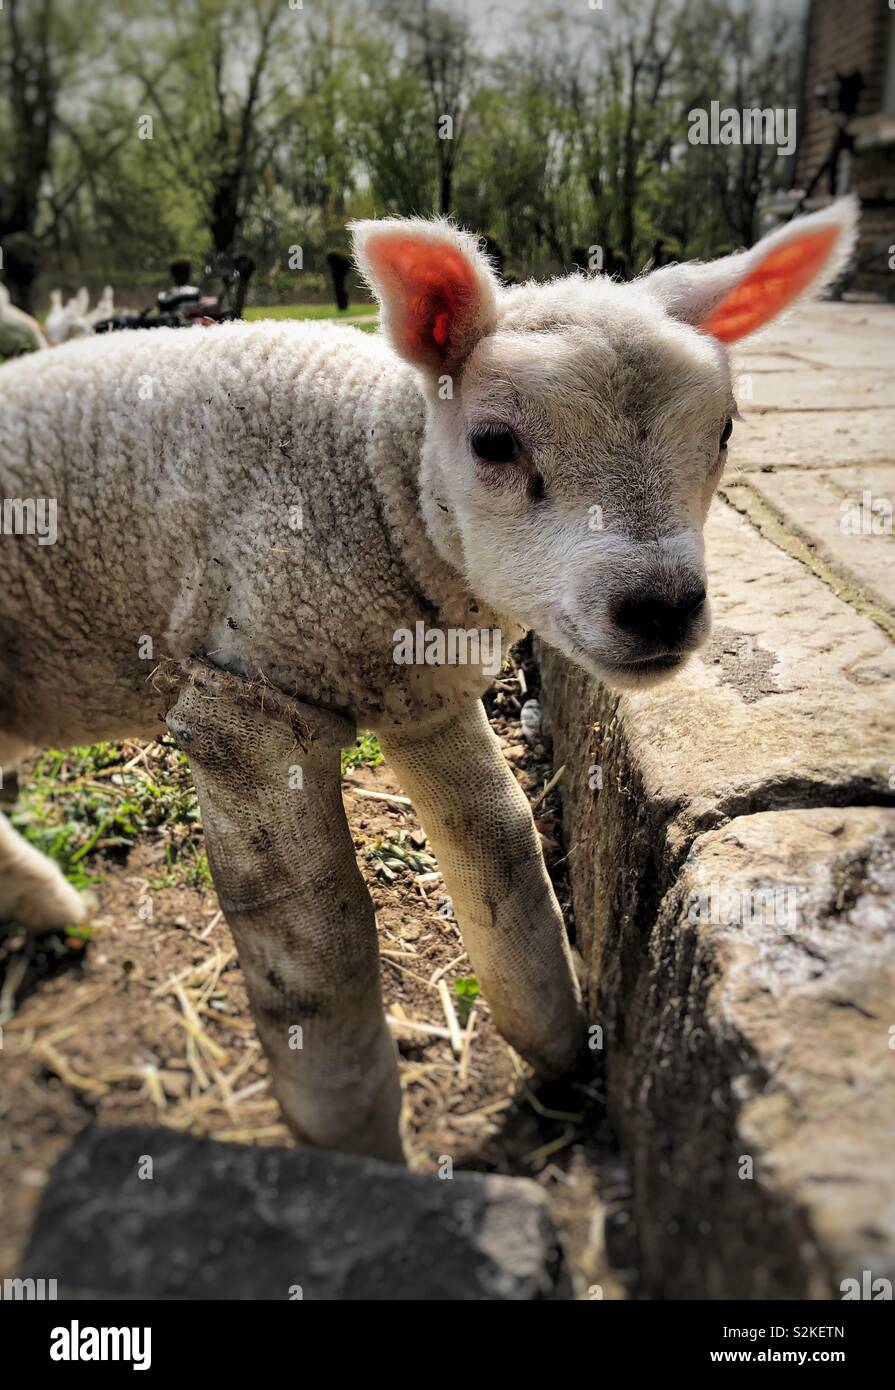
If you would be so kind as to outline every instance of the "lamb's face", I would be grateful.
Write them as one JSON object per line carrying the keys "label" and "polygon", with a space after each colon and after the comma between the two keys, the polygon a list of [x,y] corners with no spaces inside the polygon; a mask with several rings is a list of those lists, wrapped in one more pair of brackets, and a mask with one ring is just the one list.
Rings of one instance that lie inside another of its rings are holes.
{"label": "lamb's face", "polygon": [[475,594],[541,635],[605,681],[618,685],[646,684],[671,676],[706,638],[710,626],[701,535],[709,503],[721,475],[734,406],[726,352],[717,341],[678,323],[634,288],[572,278],[546,286],[521,288],[500,294],[497,329],[478,342],[453,385],[453,398],[432,397],[424,469],[427,516],[432,534],[444,536],[444,550],[461,548],[464,571]]}
{"label": "lamb's face", "polygon": [[355,255],[381,303],[383,330],[396,351],[420,370],[430,407],[421,471],[421,494],[427,527],[443,556],[463,569],[473,591],[499,611],[534,628],[593,673],[616,685],[647,684],[672,674],[709,633],[701,528],[722,470],[734,407],[726,345],[760,328],[799,296],[833,281],[854,243],[857,204],[846,198],[823,211],[787,224],[751,249],[704,265],[670,265],[627,285],[581,276],[503,289],[473,237],[446,224],[396,220],[354,224]]}

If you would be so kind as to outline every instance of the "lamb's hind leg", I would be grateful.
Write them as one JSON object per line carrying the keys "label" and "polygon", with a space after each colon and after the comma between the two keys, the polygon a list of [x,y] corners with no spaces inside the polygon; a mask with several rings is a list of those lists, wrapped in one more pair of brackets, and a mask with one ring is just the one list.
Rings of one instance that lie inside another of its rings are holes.
{"label": "lamb's hind leg", "polygon": [[190,761],[201,807],[210,864],[223,910],[235,939],[257,1029],[269,1061],[274,1089],[293,1134],[302,1142],[399,1161],[403,1157],[399,1132],[400,1094],[396,1052],[383,1014],[374,910],[357,864],[341,796],[339,748],[353,741],[355,730],[347,720],[269,694],[264,710],[246,701],[246,687],[207,668],[180,692],[167,724]]}
{"label": "lamb's hind leg", "polygon": [[11,772],[29,749],[17,741],[0,734],[0,921],[10,920],[37,931],[84,923],[90,910],[87,901],[66,880],[58,867],[22,838],[2,813],[2,806],[12,800],[8,795]]}
{"label": "lamb's hind leg", "polygon": [[503,757],[480,702],[476,701],[419,730],[380,730],[383,751],[411,799],[433,845],[472,964],[501,1034],[545,1076],[557,1075],[572,1067],[584,1041],[581,1001],[560,911],[549,880],[529,804]]}

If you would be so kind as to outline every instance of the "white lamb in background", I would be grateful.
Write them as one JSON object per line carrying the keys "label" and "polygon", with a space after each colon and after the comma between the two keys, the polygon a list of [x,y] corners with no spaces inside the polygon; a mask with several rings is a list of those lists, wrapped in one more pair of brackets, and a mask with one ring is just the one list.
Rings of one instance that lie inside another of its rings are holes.
{"label": "white lamb in background", "polygon": [[50,345],[57,346],[64,340],[66,324],[66,318],[62,300],[62,292],[58,289],[50,291],[50,304],[48,312],[45,318],[45,332]]}
{"label": "white lamb in background", "polygon": [[45,321],[47,338],[54,347],[69,341],[69,338],[87,338],[93,331],[93,322],[90,316],[90,292],[82,285],[78,292],[63,303],[63,292],[59,289],[50,289],[50,307]]}
{"label": "white lamb in background", "polygon": [[65,327],[63,341],[82,336],[86,336],[92,333],[92,328],[89,316],[89,292],[86,287],[81,287],[75,296],[66,303],[64,310]]}
{"label": "white lamb in background", "polygon": [[46,337],[51,345],[57,346],[73,338],[90,335],[92,331],[92,324],[89,318],[89,291],[83,286],[77,293],[63,305],[62,292],[56,289],[50,292],[50,307],[45,320]]}
{"label": "white lamb in background", "polygon": [[84,315],[86,322],[93,326],[98,323],[113,316],[115,312],[113,287],[106,284],[95,307]]}
{"label": "white lamb in background", "polygon": [[[353,228],[358,262],[382,305],[382,332],[372,337],[346,326],[267,321],[99,338],[9,364],[0,371],[1,495],[20,499],[18,533],[0,536],[0,764],[14,764],[30,746],[158,736],[166,722],[192,762],[219,899],[237,943],[253,1011],[284,1113],[304,1142],[401,1158],[396,1053],[382,1014],[374,910],[359,872],[341,799],[338,753],[360,725],[373,728],[431,838],[475,972],[502,1034],[545,1075],[572,1067],[583,1040],[582,1008],[559,909],[547,876],[529,807],[482,709],[496,631],[505,649],[529,625],[599,678],[620,687],[653,683],[675,673],[709,632],[701,527],[722,472],[735,408],[727,346],[837,275],[852,246],[857,208],[847,199],[779,230],[750,250],[704,265],[669,266],[628,285],[579,275],[503,289],[474,238],[439,221],[363,222]],[[76,892],[0,818],[0,911],[39,928],[83,919],[84,907]]]}
{"label": "white lamb in background", "polygon": [[47,346],[47,342],[39,324],[34,318],[12,304],[9,292],[5,284],[0,283],[0,357],[13,357],[25,352],[33,351]]}

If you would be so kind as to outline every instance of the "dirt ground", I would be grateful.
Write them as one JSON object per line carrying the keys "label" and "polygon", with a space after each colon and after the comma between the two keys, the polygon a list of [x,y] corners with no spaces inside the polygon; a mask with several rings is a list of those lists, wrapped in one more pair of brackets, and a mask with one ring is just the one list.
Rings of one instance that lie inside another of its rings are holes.
{"label": "dirt ground", "polygon": [[[56,936],[38,941],[10,928],[0,940],[0,1214],[0,1277],[14,1273],[50,1168],[76,1133],[87,1124],[155,1122],[222,1139],[274,1145],[291,1142],[269,1087],[231,938],[211,885],[169,886],[170,839],[163,825],[143,829],[125,855],[113,844],[92,860],[97,908],[89,941]],[[399,1050],[411,1165],[431,1171],[448,1155],[456,1168],[530,1176],[542,1185],[550,1201],[580,1297],[623,1297],[633,1278],[623,1258],[630,1239],[627,1173],[603,1114],[601,1080],[592,1075],[537,1089],[528,1069],[499,1036],[476,986],[431,853],[411,807],[364,793],[402,796],[386,765],[353,767],[344,778],[345,801],[360,862],[376,905],[385,1003]],[[532,802],[559,899],[569,913],[557,790],[542,794],[554,775],[543,743],[523,737],[519,719],[521,704],[537,690],[537,670],[522,655],[489,695],[489,714],[509,761]],[[158,747],[127,744],[121,751],[121,765],[151,772]],[[452,1047],[443,980],[463,1038]],[[607,1239],[615,1257],[611,1271],[604,1256]]]}

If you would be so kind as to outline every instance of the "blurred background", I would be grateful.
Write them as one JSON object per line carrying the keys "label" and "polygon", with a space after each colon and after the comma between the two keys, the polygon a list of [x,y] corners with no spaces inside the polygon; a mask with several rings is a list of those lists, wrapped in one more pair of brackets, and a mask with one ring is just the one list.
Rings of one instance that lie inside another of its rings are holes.
{"label": "blurred background", "polygon": [[[352,216],[447,213],[486,236],[506,276],[522,278],[589,263],[590,248],[600,247],[603,269],[626,278],[665,260],[709,256],[752,243],[770,223],[855,186],[866,203],[857,284],[888,290],[888,222],[895,199],[891,142],[895,131],[895,17],[885,0],[780,0],[775,4],[720,0],[571,0],[485,5],[416,0],[28,0],[5,0],[0,28],[0,231],[3,277],[15,305],[44,317],[53,288],[68,298],[84,285],[94,306],[107,283],[118,307],[151,304],[176,259],[206,294],[229,286],[229,308],[333,304],[347,269],[345,224]],[[688,111],[719,107],[798,110],[798,138],[791,156],[768,144],[690,144]]]}

